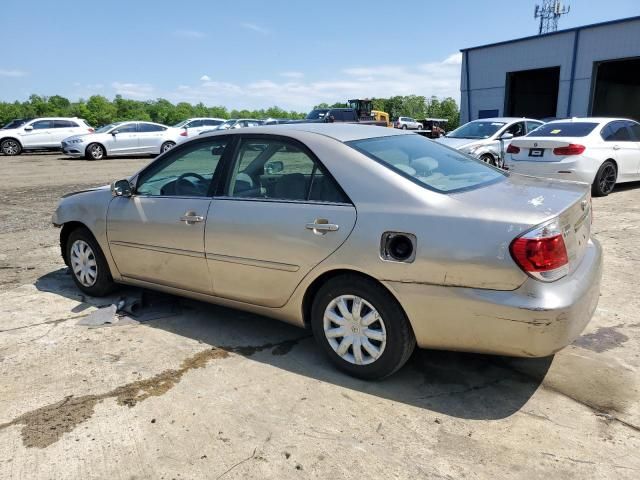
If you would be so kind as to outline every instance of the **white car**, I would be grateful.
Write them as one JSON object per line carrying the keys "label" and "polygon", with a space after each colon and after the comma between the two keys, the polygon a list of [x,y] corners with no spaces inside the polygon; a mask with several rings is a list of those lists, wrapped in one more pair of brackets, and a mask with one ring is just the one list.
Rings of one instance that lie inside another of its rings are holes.
{"label": "white car", "polygon": [[542,121],[526,118],[504,117],[495,117],[483,119],[474,120],[463,125],[443,137],[436,139],[436,141],[455,149],[473,156],[485,162],[495,166],[502,167],[505,151],[513,138],[521,137],[543,125]]}
{"label": "white car", "polygon": [[399,117],[394,123],[394,128],[402,129],[407,130],[405,129],[416,130],[422,130],[423,126],[421,123],[410,117]]}
{"label": "white car", "polygon": [[90,160],[99,160],[111,155],[143,155],[147,154],[158,155],[176,146],[176,130],[161,124],[149,122],[126,121],[106,125],[89,134],[83,135],[77,135],[66,138],[62,141],[62,148],[64,153],[73,157],[85,157]]}
{"label": "white car", "polygon": [[606,196],[612,191],[616,183],[640,180],[640,123],[626,119],[601,118],[575,118],[571,119],[551,121],[522,138],[513,140],[507,149],[506,168],[515,173],[585,182],[592,185],[592,195],[597,196]]}
{"label": "white car", "polygon": [[26,120],[22,119],[13,121],[0,130],[0,151],[6,155],[19,155],[22,151],[46,149],[60,149],[62,140],[72,135],[92,133],[94,129],[83,119],[62,117],[48,117]]}
{"label": "white car", "polygon": [[224,123],[227,120],[219,118],[214,118],[202,117],[200,118],[190,118],[182,121],[172,127],[179,130],[178,136],[181,138],[177,138],[178,142],[181,142],[189,138],[192,138],[199,135],[201,132],[211,130]]}

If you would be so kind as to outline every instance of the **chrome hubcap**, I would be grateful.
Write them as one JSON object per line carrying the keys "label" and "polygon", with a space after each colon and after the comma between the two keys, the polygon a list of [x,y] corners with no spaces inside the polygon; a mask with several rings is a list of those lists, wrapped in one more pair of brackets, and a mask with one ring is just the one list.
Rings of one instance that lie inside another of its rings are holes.
{"label": "chrome hubcap", "polygon": [[72,245],[70,255],[71,266],[74,274],[78,281],[85,287],[90,287],[95,284],[97,277],[97,265],[94,252],[88,244],[82,240],[76,240]]}
{"label": "chrome hubcap", "polygon": [[604,193],[610,193],[613,189],[615,185],[616,177],[616,173],[615,168],[611,165],[607,165],[603,171],[601,177],[600,182],[600,190]]}
{"label": "chrome hubcap", "polygon": [[344,360],[354,365],[366,365],[375,362],[383,353],[386,346],[386,330],[384,322],[375,308],[368,302],[362,298],[354,295],[341,295],[331,301],[324,312],[323,323],[325,336],[333,350]]}
{"label": "chrome hubcap", "polygon": [[166,144],[164,144],[162,151],[165,152],[171,149],[172,147],[173,149],[173,145],[168,143]]}
{"label": "chrome hubcap", "polygon": [[91,147],[91,154],[93,158],[98,159],[102,157],[103,156],[103,152],[101,147],[97,145],[93,145],[95,146]]}

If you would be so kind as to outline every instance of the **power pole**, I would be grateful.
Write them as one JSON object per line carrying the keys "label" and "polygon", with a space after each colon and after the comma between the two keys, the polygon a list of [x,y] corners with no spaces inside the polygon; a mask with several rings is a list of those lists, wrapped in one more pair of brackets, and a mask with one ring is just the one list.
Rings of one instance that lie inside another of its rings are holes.
{"label": "power pole", "polygon": [[564,6],[561,0],[542,0],[542,5],[535,5],[534,18],[536,19],[540,18],[539,29],[539,35],[557,31],[558,27],[558,19],[563,15],[568,14],[570,10],[570,6]]}

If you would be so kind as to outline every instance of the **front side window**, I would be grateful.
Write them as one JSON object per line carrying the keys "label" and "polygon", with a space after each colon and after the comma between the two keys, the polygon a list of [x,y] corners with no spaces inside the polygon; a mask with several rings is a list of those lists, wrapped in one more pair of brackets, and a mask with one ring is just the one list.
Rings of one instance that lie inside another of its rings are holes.
{"label": "front side window", "polygon": [[347,142],[348,145],[399,174],[426,188],[440,192],[446,193],[478,187],[498,181],[505,178],[505,173],[488,166],[484,163],[418,135],[398,135],[358,140]]}
{"label": "front side window", "polygon": [[114,131],[118,133],[135,133],[138,131],[136,123],[127,123],[129,124],[124,124],[117,127]]}
{"label": "front side window", "polygon": [[204,142],[197,142],[186,148],[176,151],[157,162],[153,164],[141,174],[137,183],[136,193],[140,195],[155,196],[180,196],[203,197],[208,195],[219,163],[226,149],[228,142],[226,138],[217,137]]}
{"label": "front side window", "polygon": [[515,137],[519,137],[525,135],[526,131],[525,130],[525,126],[524,122],[517,122],[510,126],[505,130],[505,133],[510,133]]}
{"label": "front side window", "polygon": [[528,133],[529,132],[531,132],[539,127],[544,124],[541,122],[537,122],[527,121],[526,124]]}
{"label": "front side window", "polygon": [[37,121],[32,124],[31,126],[32,126],[34,130],[47,129],[53,128],[53,121],[49,120],[40,120],[42,121]]}
{"label": "front side window", "polygon": [[633,140],[638,141],[640,141],[640,124],[633,122],[631,122],[630,128],[633,138]]}
{"label": "front side window", "polygon": [[203,126],[217,126],[223,123],[225,123],[224,122],[220,120],[206,119],[204,120],[203,121]]}
{"label": "front side window", "polygon": [[507,124],[504,122],[492,121],[477,120],[468,123],[460,127],[446,136],[450,138],[475,139],[485,139],[492,136]]}
{"label": "front side window", "polygon": [[193,128],[202,127],[203,125],[203,120],[195,120],[191,122],[185,127],[189,128]]}
{"label": "front side window", "polygon": [[348,201],[331,176],[309,155],[297,145],[282,140],[243,139],[240,144],[233,168],[228,191],[229,196],[243,198],[344,203]]}

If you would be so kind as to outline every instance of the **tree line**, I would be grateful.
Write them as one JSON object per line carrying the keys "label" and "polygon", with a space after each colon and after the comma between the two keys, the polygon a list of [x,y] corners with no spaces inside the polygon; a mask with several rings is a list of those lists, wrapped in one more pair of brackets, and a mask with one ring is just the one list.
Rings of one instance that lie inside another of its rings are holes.
{"label": "tree line", "polygon": [[[43,96],[32,94],[27,101],[0,102],[0,126],[16,118],[30,118],[51,116],[78,117],[87,120],[89,124],[96,127],[118,121],[129,120],[146,120],[168,125],[173,125],[187,118],[194,117],[240,118],[279,118],[300,119],[306,117],[306,112],[287,111],[276,106],[265,109],[253,110],[229,110],[223,106],[206,106],[201,102],[195,105],[185,102],[174,104],[163,98],[144,101],[128,99],[118,95],[112,100],[100,95],[94,95],[85,100],[72,101],[60,95]],[[419,119],[430,117],[448,118],[449,122],[447,129],[455,128],[459,121],[459,113],[457,104],[451,97],[441,101],[434,97],[427,99],[423,96],[409,95],[373,99],[374,108],[388,112],[392,117],[409,116]],[[344,104],[334,104],[334,106],[347,106]]]}

